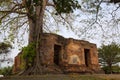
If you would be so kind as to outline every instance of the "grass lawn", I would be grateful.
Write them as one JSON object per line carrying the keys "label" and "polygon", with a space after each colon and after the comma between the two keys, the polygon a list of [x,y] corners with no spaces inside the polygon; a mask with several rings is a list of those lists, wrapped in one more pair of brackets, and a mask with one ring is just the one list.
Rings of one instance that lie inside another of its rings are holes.
{"label": "grass lawn", "polygon": [[44,75],[30,76],[12,76],[8,77],[0,78],[0,80],[120,80],[120,74],[118,75],[111,75],[99,74],[85,75],[72,74],[70,75]]}
{"label": "grass lawn", "polygon": [[99,77],[106,80],[120,80],[120,74],[100,74],[96,75],[93,75]]}

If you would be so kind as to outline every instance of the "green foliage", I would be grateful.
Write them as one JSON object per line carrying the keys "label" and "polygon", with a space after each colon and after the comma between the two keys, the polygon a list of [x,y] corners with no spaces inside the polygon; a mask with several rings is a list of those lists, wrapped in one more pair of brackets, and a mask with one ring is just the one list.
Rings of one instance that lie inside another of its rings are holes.
{"label": "green foliage", "polygon": [[23,58],[22,56],[22,62],[19,68],[20,68],[21,71],[26,69],[26,63],[24,59]]}
{"label": "green foliage", "polygon": [[7,67],[0,69],[0,74],[4,75],[5,76],[13,75],[12,74],[12,67],[8,66],[10,67]]}
{"label": "green foliage", "polygon": [[41,5],[40,2],[41,4],[42,0],[26,0],[26,7],[31,7],[32,5],[37,6],[37,5]]}
{"label": "green foliage", "polygon": [[12,58],[9,58],[8,55],[5,54],[9,54],[10,51],[12,47],[13,46],[9,43],[5,42],[1,42],[0,45],[0,64],[4,62],[8,62],[9,65],[9,62],[12,62]]}
{"label": "green foliage", "polygon": [[12,0],[0,0],[0,6],[1,4],[4,5],[10,2]]}
{"label": "green foliage", "polygon": [[9,49],[13,47],[12,46],[10,43],[1,42],[0,45],[0,53],[5,53],[9,52]]}
{"label": "green foliage", "polygon": [[[77,0],[53,0],[54,4],[55,4],[55,8],[57,12],[56,14],[66,13],[70,13],[74,11],[73,10],[77,8],[81,8],[81,7],[78,2]],[[39,1],[41,0],[29,0],[27,1],[26,2],[26,7],[29,8],[30,11],[32,12],[34,8],[33,6],[41,5],[42,1],[43,0]]]}
{"label": "green foliage", "polygon": [[120,62],[120,46],[119,45],[115,43],[110,43],[112,44],[106,45],[100,46],[102,47],[98,49],[99,55],[98,53],[100,60],[100,62],[103,64],[108,64],[106,65],[113,64],[117,64],[115,63]]}
{"label": "green foliage", "polygon": [[110,2],[115,3],[119,3],[120,1],[120,0],[110,0]]}
{"label": "green foliage", "polygon": [[[13,0],[0,0],[0,10],[9,10],[12,6],[11,5],[11,1]],[[5,14],[6,14],[6,12],[2,12]],[[1,19],[1,15],[0,16]],[[1,11],[0,13],[1,14]]]}
{"label": "green foliage", "polygon": [[106,66],[102,67],[102,68],[106,74],[110,74],[111,72],[112,71],[112,73],[120,73],[120,67],[118,66],[112,66],[112,70],[111,70],[109,66]]}
{"label": "green foliage", "polygon": [[[23,51],[21,56],[25,61],[27,63],[25,63],[27,67],[32,65],[32,63],[33,63],[36,52],[35,47],[35,43],[32,43],[30,44],[26,47],[23,48]],[[23,62],[23,64],[24,64],[24,63]]]}
{"label": "green foliage", "polygon": [[34,11],[35,7],[36,6],[41,5],[42,1],[43,0],[26,0],[25,7],[28,8],[29,11],[32,16],[34,16],[32,15],[36,13],[34,12],[35,10]]}
{"label": "green foliage", "polygon": [[[37,5],[39,5],[42,1],[37,0],[33,0],[33,2]],[[40,2],[40,3],[39,4],[39,2]]]}
{"label": "green foliage", "polygon": [[57,14],[66,13],[74,12],[72,11],[77,8],[81,8],[81,7],[78,2],[77,0],[53,0],[53,1],[56,6],[55,8],[57,12]]}
{"label": "green foliage", "polygon": [[120,73],[120,67],[118,66],[112,66],[112,69],[113,73]]}
{"label": "green foliage", "polygon": [[[118,63],[119,61],[120,63],[120,46],[119,45],[115,43],[112,43],[108,45],[103,45],[102,47],[98,49],[99,55],[98,53],[99,57],[100,63],[103,65],[104,68],[102,69],[107,73],[112,73],[112,67],[113,65]],[[104,66],[108,66],[106,67],[104,67]]]}
{"label": "green foliage", "polygon": [[111,72],[111,71],[110,67],[106,66],[102,67],[103,71],[104,69],[105,74],[110,74]]}

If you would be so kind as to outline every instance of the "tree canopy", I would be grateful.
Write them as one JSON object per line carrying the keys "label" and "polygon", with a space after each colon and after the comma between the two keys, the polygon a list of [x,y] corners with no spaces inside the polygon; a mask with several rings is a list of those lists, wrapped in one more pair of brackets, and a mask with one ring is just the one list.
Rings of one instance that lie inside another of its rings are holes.
{"label": "tree canopy", "polygon": [[100,62],[103,66],[108,66],[111,71],[112,71],[112,66],[116,65],[119,61],[120,63],[120,46],[119,45],[115,43],[112,43],[108,45],[102,45],[101,48],[98,49],[98,53]]}
{"label": "tree canopy", "polygon": [[[80,35],[82,39],[84,36],[88,37],[92,36],[92,34],[88,33],[90,29],[97,25],[98,26],[105,32],[104,30],[104,26],[102,25],[100,19],[103,17],[107,17],[102,14],[100,14],[104,12],[100,12],[101,8],[101,4],[105,2],[106,1],[106,3],[112,2],[116,2],[117,0],[82,0],[81,1],[77,0],[65,0],[67,1],[61,0],[48,0],[46,5],[44,18],[43,25],[43,30],[46,32],[57,32],[61,29],[58,28],[61,26],[65,26],[68,28],[72,28],[76,35],[77,34],[80,38]],[[22,38],[23,34],[25,34],[28,30],[28,26],[29,24],[27,15],[28,16],[32,17],[32,16],[36,13],[32,11],[36,11],[35,9],[35,5],[40,5],[39,0],[4,0],[5,1],[0,1],[0,19],[1,25],[0,29],[3,30],[8,30],[4,33],[9,34],[9,39],[13,41],[15,37],[19,38],[17,42],[21,42],[23,41]],[[79,25],[73,24],[77,21],[76,19],[84,14],[85,17],[87,15],[88,17],[87,20],[85,20],[81,18],[82,20],[79,19],[78,23],[82,23],[82,27],[78,26],[80,27],[75,28]],[[76,11],[74,10],[78,9],[82,11],[84,11],[82,12],[79,11],[79,12],[80,13],[75,16],[73,15],[74,17],[74,19],[70,13]],[[115,22],[114,23],[118,24],[117,20],[118,20],[115,16],[115,12],[111,13],[110,14],[115,18],[113,18]],[[95,12],[95,16],[91,19],[89,16],[91,16],[91,14],[93,14],[93,16]],[[69,13],[70,15],[67,14],[65,17],[64,13]],[[90,14],[86,14],[86,12],[90,12]],[[90,34],[90,35],[87,36],[86,34]],[[108,21],[104,21],[104,23],[107,22]],[[95,25],[91,24],[94,23],[95,23]],[[87,26],[91,26],[89,27],[85,27]],[[21,36],[18,34],[21,34],[22,36]],[[117,9],[118,8],[114,9],[117,10]],[[108,23],[104,24],[106,25]],[[86,26],[84,26],[85,23]],[[35,10],[30,10],[33,9]],[[15,33],[17,34],[12,34]],[[7,38],[6,36],[5,39]],[[33,12],[34,14],[32,14]],[[96,18],[94,17],[96,16]],[[21,31],[22,29],[22,33]],[[53,23],[55,24],[52,24]],[[94,35],[94,32],[93,33]]]}

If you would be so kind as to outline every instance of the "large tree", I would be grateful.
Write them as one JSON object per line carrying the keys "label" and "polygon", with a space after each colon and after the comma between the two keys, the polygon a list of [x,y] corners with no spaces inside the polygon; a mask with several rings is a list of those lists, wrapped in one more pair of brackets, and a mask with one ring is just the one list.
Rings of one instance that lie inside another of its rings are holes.
{"label": "large tree", "polygon": [[108,66],[108,67],[110,71],[111,74],[112,72],[112,66],[113,66],[119,62],[120,62],[120,46],[119,45],[115,43],[112,43],[108,45],[102,45],[101,48],[98,49],[99,55],[98,53],[99,57],[99,60],[103,67]]}
{"label": "large tree", "polygon": [[[73,12],[74,9],[79,8],[80,8],[80,5],[79,5],[77,0],[3,0],[5,1],[0,1],[0,12],[1,16],[0,17],[0,21],[4,20],[3,21],[3,22],[7,20],[9,21],[8,23],[4,23],[4,24],[8,24],[10,22],[11,24],[12,20],[8,19],[12,16],[16,16],[11,18],[13,19],[13,20],[17,20],[18,16],[20,18],[26,17],[28,22],[29,28],[29,44],[33,43],[35,44],[36,60],[33,65],[33,66],[29,68],[26,72],[28,75],[29,73],[36,74],[42,74],[44,69],[42,65],[41,64],[41,58],[43,57],[41,52],[42,52],[41,48],[42,46],[40,45],[42,42],[41,38],[43,33],[43,19],[46,7],[49,6],[51,6],[55,8],[56,12],[55,14],[57,15],[61,15],[63,13],[69,13]],[[13,28],[16,29],[19,27],[19,26],[15,27]],[[22,25],[26,24],[24,23],[22,24],[20,25]],[[15,13],[15,15],[13,14],[11,13]],[[7,4],[6,5],[6,6],[3,5]],[[9,18],[8,17],[9,15]]]}

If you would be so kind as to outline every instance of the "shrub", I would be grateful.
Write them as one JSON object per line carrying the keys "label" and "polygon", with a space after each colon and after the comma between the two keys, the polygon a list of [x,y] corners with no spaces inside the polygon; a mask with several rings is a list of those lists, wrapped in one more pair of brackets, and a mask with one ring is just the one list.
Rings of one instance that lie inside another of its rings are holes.
{"label": "shrub", "polygon": [[12,74],[12,67],[8,66],[10,67],[7,67],[0,69],[0,74],[4,75],[5,76],[13,75]]}
{"label": "shrub", "polygon": [[120,67],[118,66],[113,66],[112,68],[112,72],[115,73],[120,73]]}
{"label": "shrub", "polygon": [[[114,73],[120,73],[120,67],[118,66],[112,66],[112,73],[116,74]],[[110,74],[111,72],[110,73],[111,69],[107,66],[104,66],[102,69],[104,70],[106,74]]]}
{"label": "shrub", "polygon": [[36,44],[32,43],[30,44],[26,47],[23,48],[23,51],[21,56],[22,58],[25,62],[23,62],[22,66],[25,67],[27,67],[32,66],[32,62],[33,63],[36,51],[35,49],[35,45]]}

